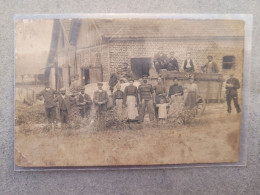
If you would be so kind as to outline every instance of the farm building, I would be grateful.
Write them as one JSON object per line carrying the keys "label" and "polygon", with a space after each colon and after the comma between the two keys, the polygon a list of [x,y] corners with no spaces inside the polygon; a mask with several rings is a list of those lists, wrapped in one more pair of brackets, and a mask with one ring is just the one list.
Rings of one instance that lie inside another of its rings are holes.
{"label": "farm building", "polygon": [[[234,73],[237,78],[242,82],[242,75],[244,59],[244,22],[237,20],[193,20],[151,19],[63,19],[61,20],[55,20],[53,24],[53,31],[51,47],[49,55],[47,72],[53,87],[57,89],[61,87],[69,88],[72,85],[85,85],[102,81],[108,81],[110,77],[111,73],[116,73],[121,70],[126,63],[131,69],[136,79],[149,72],[145,71],[153,66],[153,57],[158,51],[158,47],[163,47],[164,53],[168,55],[171,51],[175,51],[175,55],[180,67],[186,58],[186,53],[190,51],[191,59],[196,63],[196,72],[201,72],[200,67],[206,64],[208,55],[212,55],[219,68],[221,77],[212,76],[223,81],[225,81],[230,73]],[[221,81],[211,87],[218,90],[218,99],[223,98],[223,93],[224,88]],[[171,76],[166,76],[166,83],[171,83]],[[209,86],[205,82],[204,86]]]}

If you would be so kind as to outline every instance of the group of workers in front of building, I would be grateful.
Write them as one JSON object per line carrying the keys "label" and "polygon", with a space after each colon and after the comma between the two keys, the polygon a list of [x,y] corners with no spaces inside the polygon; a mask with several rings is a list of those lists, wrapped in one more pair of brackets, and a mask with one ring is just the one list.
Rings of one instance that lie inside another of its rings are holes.
{"label": "group of workers in front of building", "polygon": [[[148,77],[144,76],[140,85],[136,87],[133,79],[129,79],[129,83],[122,92],[121,88],[121,84],[119,83],[115,86],[116,88],[112,94],[113,104],[114,111],[119,120],[122,120],[143,122],[146,112],[148,113],[150,121],[154,121],[155,118],[161,121],[165,121],[170,113],[175,111],[174,110],[182,104],[187,109],[192,109],[197,105],[198,87],[194,80],[193,76],[189,76],[189,83],[183,87],[180,85],[177,76],[173,80],[174,84],[170,86],[168,93],[160,77],[157,78],[157,84],[154,86],[148,83]],[[97,83],[98,90],[94,92],[93,101],[89,95],[85,93],[85,86],[80,87],[80,92],[72,91],[70,95],[66,94],[66,90],[62,88],[59,93],[52,89],[47,84],[44,90],[37,94],[37,98],[44,98],[45,109],[48,120],[52,125],[54,127],[56,123],[56,108],[58,104],[58,111],[60,115],[60,123],[65,124],[77,115],[83,118],[88,118],[90,115],[92,104],[95,106],[95,115],[97,120],[105,120],[104,114],[108,109],[109,97],[107,91],[103,89],[103,83]],[[239,81],[231,74],[226,83],[226,97],[229,114],[231,111],[231,101],[233,100],[237,113],[242,112],[238,103],[238,98],[237,91],[240,87]],[[175,102],[175,106],[169,103],[171,102]]]}
{"label": "group of workers in front of building", "polygon": [[[157,52],[154,56],[154,60],[153,60],[156,71],[158,74],[160,71],[160,69],[165,69],[169,71],[174,71],[178,72],[182,70],[181,69],[185,72],[191,72],[189,73],[196,72],[196,67],[195,63],[193,59],[191,59],[191,55],[189,52],[186,54],[186,58],[183,62],[182,66],[180,67],[176,58],[175,59],[175,55],[174,51],[171,51],[169,54],[169,58],[163,51],[163,47],[159,47],[158,50],[158,54]],[[208,58],[208,62],[200,68],[201,68],[202,72],[209,73],[218,73],[219,71],[217,64],[213,61],[213,56],[210,55],[206,58]]]}

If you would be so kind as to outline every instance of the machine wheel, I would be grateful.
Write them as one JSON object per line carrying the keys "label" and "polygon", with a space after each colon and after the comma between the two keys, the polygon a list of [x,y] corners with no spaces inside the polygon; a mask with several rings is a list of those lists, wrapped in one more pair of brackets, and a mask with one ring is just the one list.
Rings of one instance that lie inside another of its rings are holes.
{"label": "machine wheel", "polygon": [[206,107],[206,103],[204,98],[199,95],[197,101],[196,115],[200,115],[204,113]]}

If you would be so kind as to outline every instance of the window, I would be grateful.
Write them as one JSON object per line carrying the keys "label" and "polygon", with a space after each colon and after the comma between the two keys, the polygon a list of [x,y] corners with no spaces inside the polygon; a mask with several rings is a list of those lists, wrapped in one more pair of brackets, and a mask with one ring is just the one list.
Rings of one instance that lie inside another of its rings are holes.
{"label": "window", "polygon": [[234,65],[235,61],[235,57],[233,56],[224,56],[223,59],[223,64],[222,68],[225,69],[231,69]]}

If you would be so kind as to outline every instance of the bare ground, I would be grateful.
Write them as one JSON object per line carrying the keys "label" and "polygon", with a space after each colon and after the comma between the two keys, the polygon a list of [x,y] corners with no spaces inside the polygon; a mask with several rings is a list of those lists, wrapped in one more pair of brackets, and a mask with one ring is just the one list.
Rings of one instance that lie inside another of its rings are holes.
{"label": "bare ground", "polygon": [[80,129],[52,129],[47,125],[44,117],[44,109],[42,105],[28,106],[16,102],[15,155],[16,165],[25,167],[52,166],[86,166],[141,165],[170,164],[207,163],[230,162],[237,162],[239,157],[240,120],[241,116],[234,113],[230,115],[226,114],[226,104],[208,104],[204,114],[196,118],[191,124],[183,125],[175,125],[170,128],[164,124],[154,123],[133,124],[122,130],[94,130],[87,120]]}

